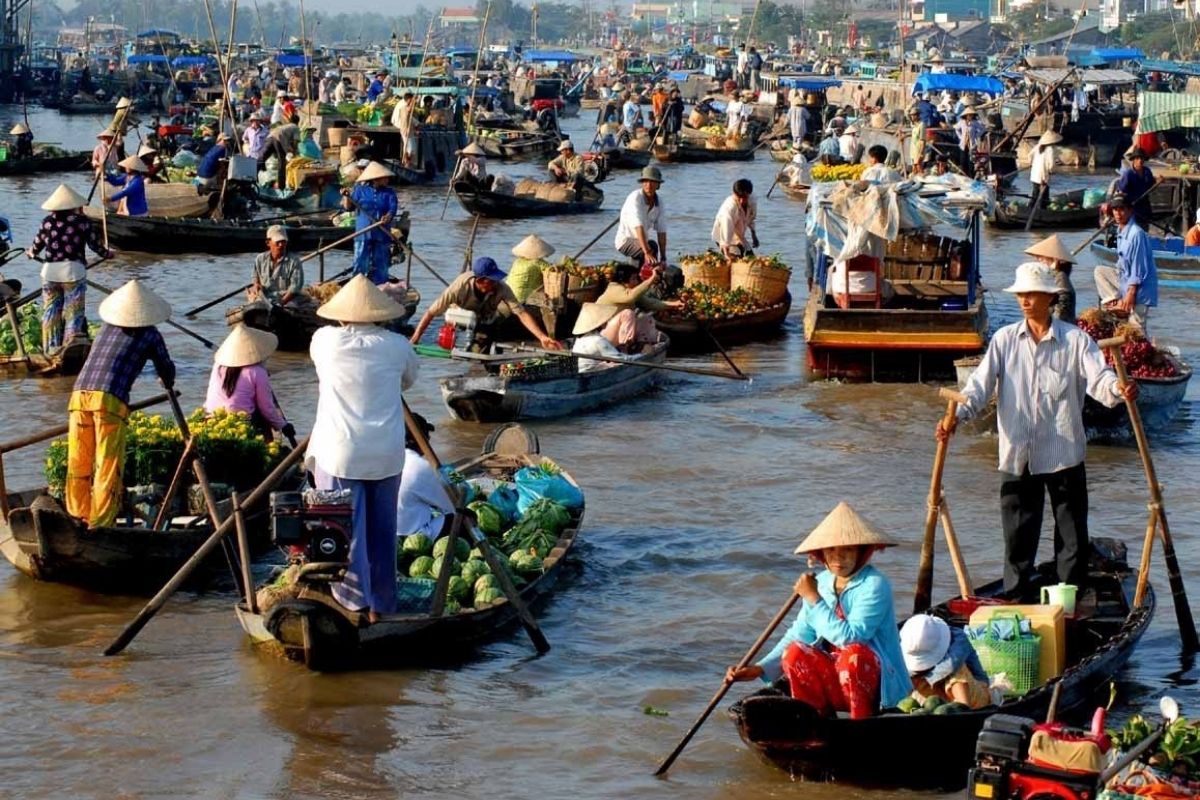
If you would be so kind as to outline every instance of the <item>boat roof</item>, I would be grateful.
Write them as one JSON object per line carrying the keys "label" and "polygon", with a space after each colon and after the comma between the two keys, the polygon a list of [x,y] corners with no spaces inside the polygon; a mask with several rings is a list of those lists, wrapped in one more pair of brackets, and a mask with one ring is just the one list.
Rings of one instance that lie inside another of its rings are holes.
{"label": "boat roof", "polygon": [[525,50],[522,54],[522,62],[544,63],[548,62],[569,63],[585,59],[585,57],[574,53],[568,50]]}
{"label": "boat roof", "polygon": [[807,74],[779,75],[778,82],[779,86],[791,89],[814,91],[822,91],[842,85],[842,81],[840,78]]}
{"label": "boat roof", "polygon": [[1200,129],[1200,95],[1183,93],[1157,92],[1138,92],[1138,127],[1142,133],[1152,133],[1175,129]]}
{"label": "boat roof", "polygon": [[[1075,69],[1075,73],[1085,83],[1101,85],[1116,85],[1137,83],[1138,77],[1124,70],[1114,69]],[[1030,69],[1021,74],[1034,81],[1047,84],[1054,84],[1060,81],[1072,70],[1063,68],[1054,69]]]}
{"label": "boat roof", "polygon": [[926,72],[919,75],[913,85],[913,93],[945,90],[962,92],[966,91],[987,93],[993,95],[1003,94],[1005,88],[1003,82],[993,76],[971,76],[956,74],[943,74]]}
{"label": "boat roof", "polygon": [[1200,76],[1200,64],[1163,60],[1146,59],[1141,61],[1141,67],[1144,73],[1152,71],[1173,74],[1192,76]]}

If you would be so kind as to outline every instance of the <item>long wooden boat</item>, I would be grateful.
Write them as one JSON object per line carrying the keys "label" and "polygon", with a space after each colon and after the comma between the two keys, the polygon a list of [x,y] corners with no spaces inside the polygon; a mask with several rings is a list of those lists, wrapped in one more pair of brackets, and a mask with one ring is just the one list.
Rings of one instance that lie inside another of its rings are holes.
{"label": "long wooden boat", "polygon": [[708,353],[717,349],[714,338],[721,346],[743,344],[777,337],[791,307],[792,298],[789,291],[779,303],[746,314],[711,320],[701,320],[669,316],[661,312],[655,314],[656,326],[670,338],[672,353]]}
{"label": "long wooden boat", "polygon": [[[907,714],[892,708],[868,719],[852,720],[842,714],[832,718],[819,717],[808,705],[791,698],[783,681],[738,701],[728,712],[744,741],[765,760],[795,775],[874,785],[953,789],[963,786],[974,757],[976,739],[985,721],[995,713],[1044,718],[1056,686],[1060,687],[1057,704],[1059,716],[1094,707],[1096,691],[1106,687],[1128,660],[1151,622],[1156,600],[1151,588],[1141,608],[1132,605],[1137,576],[1125,565],[1099,572],[1093,564],[1090,581],[1097,594],[1097,606],[1067,621],[1067,666],[1061,676],[997,706],[945,715]],[[967,621],[956,614],[948,602],[930,611],[956,627]],[[979,597],[995,598],[1003,588],[998,580],[976,590]]]}
{"label": "long wooden boat", "polygon": [[811,186],[808,184],[793,184],[789,182],[780,181],[778,187],[789,199],[799,200],[803,202],[807,202]]}
{"label": "long wooden boat", "polygon": [[[1098,223],[1099,208],[1084,208],[1084,189],[1079,189],[1052,196],[1049,202],[1059,207],[1053,209],[1046,206],[1038,208],[1034,214],[1030,227],[1061,229],[1066,228],[1081,228],[1092,227]],[[993,217],[987,221],[990,225],[1003,229],[1024,229],[1030,212],[1031,199],[1003,198],[996,203]]]}
{"label": "long wooden boat", "polygon": [[[109,212],[107,222],[109,241],[122,249],[142,252],[166,254],[191,253],[227,254],[259,251],[263,249],[269,223],[252,220],[214,220],[207,218],[172,218],[153,216],[123,216]],[[313,250],[342,238],[349,232],[345,227],[302,221],[288,222],[289,246],[294,250]],[[99,220],[101,212],[89,206],[85,211],[89,217]],[[339,249],[352,250],[352,243],[339,245]]]}
{"label": "long wooden boat", "polygon": [[109,114],[116,113],[116,101],[99,101],[95,102],[81,101],[67,101],[58,107],[58,113],[65,115],[74,116]]}
{"label": "long wooden boat", "polygon": [[790,163],[796,152],[792,147],[790,141],[786,140],[777,140],[772,142],[767,151],[772,160],[783,163]]}
{"label": "long wooden boat", "polygon": [[585,185],[581,199],[563,202],[541,199],[531,195],[509,195],[481,189],[467,181],[460,180],[453,184],[453,190],[463,208],[471,214],[488,218],[511,219],[521,219],[529,217],[590,213],[600,210],[604,197],[603,191],[593,186]]}
{"label": "long wooden boat", "polygon": [[[226,320],[230,327],[240,322],[250,327],[272,332],[278,337],[278,350],[289,352],[307,352],[313,335],[320,327],[335,323],[315,314],[317,306],[298,307],[273,305],[269,309],[257,304],[249,304],[230,309],[226,314]],[[403,304],[405,311],[404,316],[391,322],[389,326],[399,330],[405,327],[415,312],[421,298],[420,292],[415,287],[408,287]]]}
{"label": "long wooden boat", "polygon": [[[340,578],[344,563],[303,564],[291,596],[256,614],[250,611],[243,600],[234,608],[240,623],[253,642],[315,670],[325,671],[436,662],[470,652],[475,646],[513,628],[517,617],[511,602],[503,598],[480,608],[467,608],[435,618],[429,612],[388,614],[369,626],[363,613],[346,611],[330,594],[330,583]],[[518,426],[511,426],[497,442],[493,434],[480,456],[450,465],[468,480],[479,478],[489,482],[510,481],[518,469],[545,462],[537,453],[537,439]],[[533,606],[554,588],[572,562],[585,509],[577,509],[543,563],[543,572],[518,590],[524,603]],[[561,473],[573,484],[578,485],[566,472]],[[522,446],[509,445],[524,440]]]}
{"label": "long wooden boat", "polygon": [[[1178,373],[1172,377],[1134,377],[1139,389],[1136,404],[1145,429],[1149,433],[1160,432],[1168,428],[1177,416],[1182,406],[1193,371],[1190,365],[1173,355],[1168,354]],[[1088,440],[1132,440],[1133,433],[1127,410],[1122,402],[1111,409],[1090,398],[1086,397],[1082,413],[1084,426]],[[958,385],[964,385],[981,360],[980,355],[955,361]],[[996,422],[993,408],[987,416],[979,419],[978,424],[994,430]]]}
{"label": "long wooden boat", "polygon": [[[507,362],[480,363],[464,376],[445,378],[440,381],[443,399],[452,416],[463,421],[490,423],[515,420],[572,416],[614,404],[646,392],[658,383],[662,373],[658,370],[635,365],[615,365],[580,373],[573,360],[562,359],[562,368],[545,377],[506,377],[498,373],[503,363],[512,363],[511,355]],[[639,362],[657,364],[665,362],[669,343],[665,338],[649,350],[635,358]]]}
{"label": "long wooden boat", "polygon": [[753,159],[756,147],[751,144],[738,148],[711,148],[704,146],[696,146],[685,141],[672,145],[654,145],[653,150],[654,159],[664,163],[708,163],[724,161],[744,161]]}
{"label": "long wooden boat", "polygon": [[0,177],[46,173],[85,171],[90,168],[91,153],[83,151],[62,151],[57,154],[34,155],[27,158],[10,158],[0,162]]}
{"label": "long wooden boat", "polygon": [[50,357],[42,353],[31,353],[24,359],[18,355],[0,356],[0,376],[9,377],[23,377],[46,378],[66,377],[78,375],[90,352],[91,340],[73,340]]}
{"label": "long wooden boat", "polygon": [[[0,520],[0,552],[17,570],[34,579],[69,584],[99,591],[126,593],[144,593],[156,591],[190,558],[214,530],[206,517],[176,517],[167,531],[153,531],[140,521],[93,529],[68,515],[59,501],[40,489],[10,494],[7,499],[10,510],[7,520]],[[252,552],[263,553],[270,545],[265,515],[260,512],[247,516]],[[223,565],[223,557],[217,556],[208,563],[215,568]]]}
{"label": "long wooden boat", "polygon": [[[1154,257],[1159,281],[1167,285],[1176,285],[1188,288],[1200,288],[1200,247],[1186,248],[1179,237],[1151,237]],[[1117,256],[1116,249],[1097,240],[1090,245],[1090,250],[1099,261],[1108,264],[1116,264]]]}
{"label": "long wooden boat", "polygon": [[623,146],[616,150],[610,151],[606,155],[608,169],[641,169],[648,165],[654,156],[651,148],[639,149]]}

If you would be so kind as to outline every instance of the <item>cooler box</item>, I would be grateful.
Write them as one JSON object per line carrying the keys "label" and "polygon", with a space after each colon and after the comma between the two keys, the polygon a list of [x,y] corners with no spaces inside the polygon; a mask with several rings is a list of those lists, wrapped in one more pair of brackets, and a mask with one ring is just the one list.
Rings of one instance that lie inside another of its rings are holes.
{"label": "cooler box", "polygon": [[228,180],[235,181],[255,182],[257,179],[257,160],[248,156],[236,155],[229,156],[229,164],[227,174]]}
{"label": "cooler box", "polygon": [[1017,614],[1029,620],[1034,632],[1041,636],[1041,644],[1038,677],[1039,685],[1061,675],[1065,668],[1066,642],[1064,615],[1062,605],[1015,605],[983,606],[974,611],[969,618],[969,626],[985,625],[994,615],[1010,615]]}

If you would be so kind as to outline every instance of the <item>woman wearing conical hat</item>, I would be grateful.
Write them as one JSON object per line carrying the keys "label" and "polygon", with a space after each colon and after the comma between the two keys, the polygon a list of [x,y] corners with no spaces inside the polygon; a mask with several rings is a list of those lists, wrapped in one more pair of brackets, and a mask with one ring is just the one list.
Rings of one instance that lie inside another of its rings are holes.
{"label": "woman wearing conical hat", "polygon": [[343,208],[357,211],[356,230],[360,231],[381,220],[384,224],[354,238],[353,273],[364,275],[377,285],[387,282],[390,263],[390,248],[393,240],[389,230],[391,221],[398,213],[398,204],[395,193],[388,184],[394,173],[378,162],[372,161],[360,174],[352,191],[343,190]]}
{"label": "woman wearing conical hat", "polygon": [[1053,316],[1069,324],[1076,323],[1076,293],[1070,277],[1074,262],[1073,256],[1061,241],[1058,234],[1054,234],[1028,248],[1023,252],[1035,257],[1037,261],[1053,268],[1054,272],[1055,282],[1059,290],[1057,297],[1051,307],[1051,312]]}
{"label": "woman wearing conical hat", "polygon": [[18,123],[10,130],[10,134],[14,137],[10,152],[12,157],[16,159],[29,158],[33,156],[33,135],[27,124],[23,123]]}
{"label": "woman wearing conical hat", "polygon": [[26,254],[32,259],[44,253],[41,273],[43,294],[42,345],[44,354],[52,354],[68,340],[88,338],[88,326],[85,313],[86,283],[86,248],[105,258],[111,258],[115,253],[102,244],[99,227],[82,212],[87,200],[66,185],[60,185],[41,206],[48,213]]}
{"label": "woman wearing conical hat", "polygon": [[794,586],[803,603],[794,623],[770,653],[753,666],[728,668],[727,681],[770,680],[787,679],[792,698],[806,702],[822,715],[831,716],[838,711],[848,712],[852,719],[863,719],[898,703],[913,690],[901,645],[893,604],[892,589],[886,577],[868,562],[876,551],[894,544],[877,532],[845,502],[840,503],[795,551],[823,564],[827,569],[816,576],[805,572]]}
{"label": "woman wearing conical hat", "polygon": [[542,287],[542,272],[551,266],[546,259],[555,252],[554,248],[535,234],[530,234],[510,250],[515,259],[505,281],[513,291],[514,295],[518,301],[524,303],[530,294]]}
{"label": "woman wearing conical hat", "polygon": [[155,326],[169,319],[171,311],[169,304],[135,278],[107,297],[100,305],[99,314],[104,323],[77,378],[69,402],[68,459],[65,498],[67,512],[94,528],[112,526],[121,506],[126,424],[131,387],[150,360],[165,388],[172,389],[176,370],[160,333]]}
{"label": "woman wearing conical hat", "polygon": [[477,143],[473,142],[458,152],[460,158],[458,167],[453,177],[452,181],[466,180],[481,188],[490,189],[492,184],[487,173],[486,158],[486,153]]}
{"label": "woman wearing conical hat", "polygon": [[214,354],[214,365],[211,373],[204,408],[206,413],[211,414],[219,410],[246,413],[268,441],[273,438],[273,431],[279,431],[295,446],[295,428],[286,419],[275,396],[264,362],[277,348],[278,338],[272,333],[247,327],[239,322]]}
{"label": "woman wearing conical hat", "polygon": [[112,185],[121,187],[117,192],[106,198],[106,202],[116,204],[118,214],[128,216],[142,216],[148,213],[144,176],[148,171],[144,161],[136,156],[130,156],[119,162],[118,166],[124,170],[124,174],[119,176],[106,176],[105,180]]}
{"label": "woman wearing conical hat", "polygon": [[407,339],[379,325],[402,316],[405,310],[362,275],[355,275],[337,294],[317,310],[318,315],[342,325],[322,327],[313,335],[310,352],[319,383],[317,412],[306,456],[308,466],[316,475],[318,489],[349,489],[352,494],[352,533],[349,562],[344,580],[331,589],[336,600],[351,611],[366,611],[370,622],[396,610],[396,551],[397,501],[405,459],[405,423],[401,393],[414,383],[418,373],[417,357]]}

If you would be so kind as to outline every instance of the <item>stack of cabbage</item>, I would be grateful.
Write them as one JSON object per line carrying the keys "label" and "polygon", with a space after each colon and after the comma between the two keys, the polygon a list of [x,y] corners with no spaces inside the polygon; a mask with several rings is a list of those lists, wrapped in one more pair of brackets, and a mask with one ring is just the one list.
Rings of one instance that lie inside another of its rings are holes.
{"label": "stack of cabbage", "polygon": [[[518,588],[535,579],[544,571],[544,561],[571,520],[570,512],[562,505],[550,499],[536,500],[522,516],[517,513],[517,492],[510,484],[497,486],[486,501],[478,500],[467,505],[477,516],[479,530],[497,550],[514,583]],[[456,540],[447,592],[446,613],[451,614],[470,608],[483,609],[503,599],[499,584],[479,549],[472,549],[465,528]],[[412,579],[435,581],[441,571],[448,547],[448,538],[444,536],[433,542],[424,534],[412,534],[402,541],[398,557],[398,571]]]}

